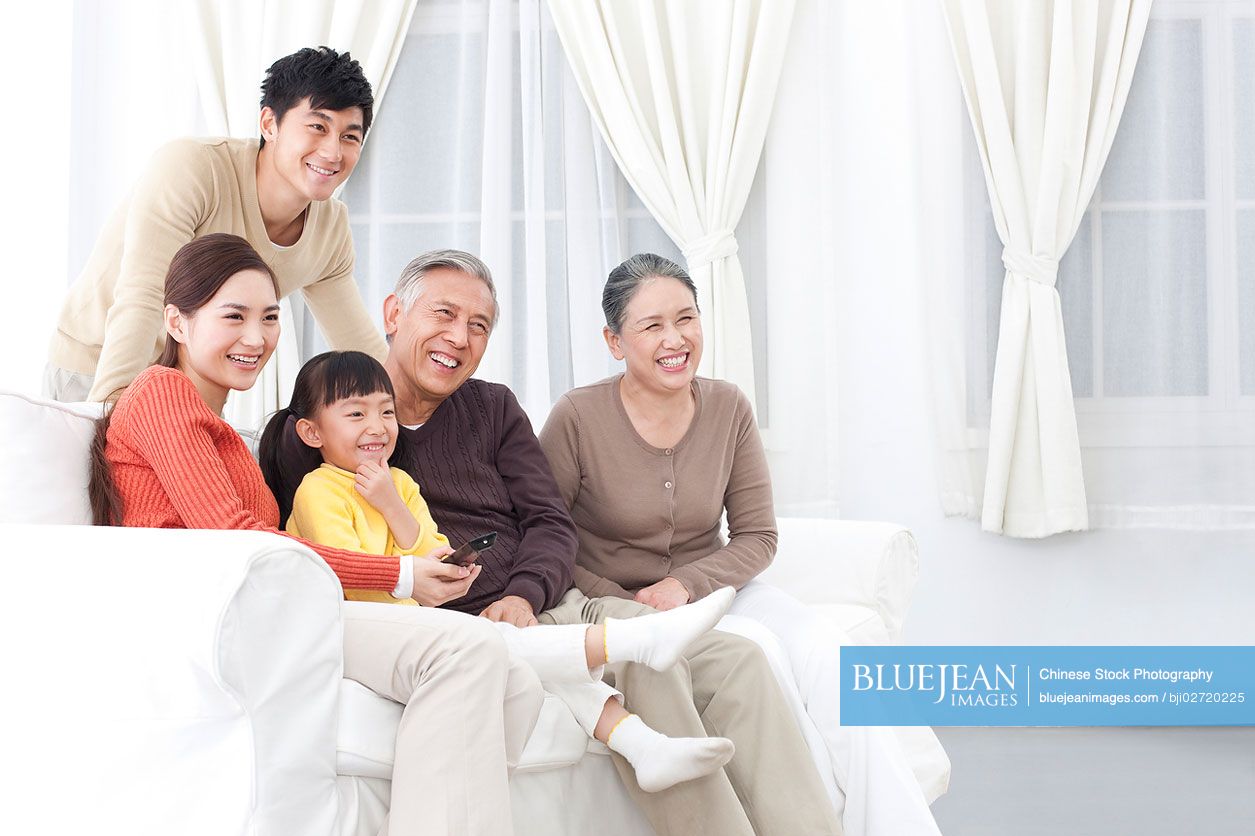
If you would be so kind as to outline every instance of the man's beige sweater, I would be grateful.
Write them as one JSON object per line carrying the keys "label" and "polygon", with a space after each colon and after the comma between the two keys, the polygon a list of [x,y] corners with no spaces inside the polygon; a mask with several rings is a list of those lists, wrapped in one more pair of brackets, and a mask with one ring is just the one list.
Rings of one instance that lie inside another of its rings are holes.
{"label": "man's beige sweater", "polygon": [[163,303],[164,279],[173,256],[184,243],[209,233],[231,233],[246,238],[276,273],[281,298],[300,288],[326,338],[333,348],[363,350],[383,361],[387,348],[363,303],[353,277],[354,252],[345,205],[334,199],[310,203],[300,240],[290,247],[278,247],[267,236],[258,201],[256,180],[257,140],[219,138],[177,140],[159,150],[132,193],[109,218],[83,271],[69,291],[49,352],[50,365],[96,377],[89,398],[97,401],[126,386],[159,355],[164,342]]}

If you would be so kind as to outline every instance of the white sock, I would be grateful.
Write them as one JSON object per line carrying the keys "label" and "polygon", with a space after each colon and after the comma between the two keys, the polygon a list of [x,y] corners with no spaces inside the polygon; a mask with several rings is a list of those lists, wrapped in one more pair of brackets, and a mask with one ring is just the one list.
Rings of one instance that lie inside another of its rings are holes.
{"label": "white sock", "polygon": [[734,754],[734,745],[731,740],[719,737],[707,738],[674,738],[661,734],[644,723],[638,715],[631,714],[620,722],[610,734],[607,745],[628,760],[634,768],[639,786],[646,792],[658,792],[679,783],[708,775],[726,764]]}
{"label": "white sock", "polygon": [[660,671],[668,669],[676,663],[686,648],[695,640],[714,626],[724,614],[735,596],[735,589],[725,586],[697,602],[681,606],[665,612],[654,613],[629,619],[605,618],[604,623],[607,663],[638,662]]}

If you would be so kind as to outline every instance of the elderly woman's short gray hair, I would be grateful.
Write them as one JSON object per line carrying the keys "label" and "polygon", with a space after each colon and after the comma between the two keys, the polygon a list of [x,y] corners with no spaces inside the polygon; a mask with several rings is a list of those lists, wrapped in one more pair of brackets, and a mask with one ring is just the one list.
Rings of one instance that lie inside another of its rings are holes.
{"label": "elderly woman's short gray hair", "polygon": [[495,287],[490,270],[482,260],[464,251],[446,249],[427,252],[413,259],[403,270],[398,280],[394,291],[404,312],[408,312],[422,294],[425,275],[431,270],[441,268],[456,270],[483,281],[488,288],[493,302],[492,324],[495,325],[499,316],[499,306]]}
{"label": "elderly woman's short gray hair", "polygon": [[648,279],[659,277],[676,279],[686,286],[693,295],[696,304],[697,289],[689,274],[679,265],[664,257],[649,252],[632,256],[610,271],[602,296],[602,305],[607,327],[614,333],[619,334],[625,317],[627,306],[641,284]]}

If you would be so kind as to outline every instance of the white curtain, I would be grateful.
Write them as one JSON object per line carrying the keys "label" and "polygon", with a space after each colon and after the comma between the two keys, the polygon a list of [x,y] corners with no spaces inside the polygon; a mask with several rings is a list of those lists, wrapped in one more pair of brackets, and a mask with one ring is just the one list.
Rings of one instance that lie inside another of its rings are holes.
{"label": "white curtain", "polygon": [[[482,255],[494,273],[503,312],[477,376],[509,384],[538,428],[555,400],[572,387],[592,383],[622,369],[602,342],[601,292],[609,269],[634,252],[655,252],[682,263],[683,255],[625,180],[599,134],[566,59],[546,3],[537,0],[465,0],[418,5],[388,93],[389,99],[345,193],[358,257],[357,275],[368,310],[378,310],[404,265],[417,254],[434,248],[457,247]],[[775,179],[760,171],[736,230],[750,296],[753,352],[758,411],[781,515],[836,516],[836,329],[829,325],[836,285],[829,211],[814,185],[825,147],[815,124],[817,98],[825,98],[810,64],[793,64],[791,91],[775,108],[786,117],[764,150],[764,166]],[[807,55],[820,60],[830,48],[813,29],[793,35],[807,40]],[[301,347],[304,357],[325,349],[320,336],[307,318]],[[807,0],[812,17],[824,8]]]}
{"label": "white curtain", "polygon": [[[177,137],[206,135],[193,74],[175,35],[180,30],[181,13],[177,5],[159,0],[129,0],[105,5],[93,0],[75,0],[72,13],[74,27],[70,151],[68,163],[71,190],[69,226],[69,281],[73,281],[84,266],[110,213],[132,190],[137,178],[144,172],[154,151]],[[153,102],[161,102],[160,118],[153,118]],[[118,91],[144,90],[144,95],[118,95]]]}
{"label": "white curtain", "polygon": [[548,0],[566,54],[589,109],[620,169],[667,234],[681,247],[698,290],[707,334],[703,371],[737,383],[753,401],[755,393],[749,310],[734,231],[753,183],[788,42],[794,2],[747,0],[726,3],[596,0]]}
{"label": "white curtain", "polygon": [[[1255,276],[1255,145],[1255,3],[1218,0],[1154,0],[1120,125],[1097,186],[1057,272],[1091,528],[1210,530],[1255,530],[1255,424],[1250,420],[1255,388]],[[946,332],[932,348],[943,439],[943,500],[947,512],[979,517],[1000,303],[1006,277],[999,236],[970,126],[960,125],[963,154],[940,150],[953,140],[950,121],[962,109],[957,80],[930,119],[930,205],[942,207],[927,249],[936,256],[924,291]]]}
{"label": "white curtain", "polygon": [[[267,67],[277,59],[304,47],[327,45],[350,53],[361,65],[373,89],[376,117],[418,0],[220,0],[190,0],[183,7],[182,33],[194,70],[206,125],[211,134],[239,137],[258,137],[259,86]],[[282,304],[280,345],[250,391],[232,393],[223,414],[236,427],[259,428],[268,414],[287,405],[301,361],[293,307],[301,303],[291,298]]]}
{"label": "white curtain", "polygon": [[1096,0],[1089,2],[1002,3],[985,0],[945,0],[944,7],[952,44],[980,153],[1006,270],[996,359],[982,521],[983,529],[1025,538],[1088,528],[1088,514],[1057,278],[1058,264],[1076,232],[1112,144],[1127,97],[1150,11],[1150,0]]}
{"label": "white curtain", "polygon": [[[462,0],[458,2],[420,4],[414,16],[390,89],[389,106],[377,122],[358,169],[345,191],[358,257],[358,279],[369,310],[378,310],[406,263],[424,250],[455,247],[481,255],[493,272],[502,313],[476,376],[510,385],[538,428],[555,399],[574,386],[594,382],[620,369],[602,342],[601,290],[609,269],[634,252],[653,251],[678,260],[682,256],[627,185],[600,140],[565,60],[546,6],[539,0]],[[323,348],[319,334],[306,327],[302,349],[306,355]]]}

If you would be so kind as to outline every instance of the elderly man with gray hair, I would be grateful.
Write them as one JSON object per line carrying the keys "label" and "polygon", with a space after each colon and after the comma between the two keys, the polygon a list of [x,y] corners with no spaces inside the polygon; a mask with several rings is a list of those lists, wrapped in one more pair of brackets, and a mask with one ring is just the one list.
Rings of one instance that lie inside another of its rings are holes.
{"label": "elderly man with gray hair", "polygon": [[[573,522],[527,416],[508,387],[473,378],[499,314],[491,273],[479,258],[460,251],[444,250],[423,254],[407,265],[383,308],[389,352],[385,366],[393,382],[402,439],[390,463],[407,471],[417,482],[441,531],[458,544],[490,531],[497,532],[496,546],[480,555],[481,574],[467,594],[442,606],[523,627],[556,620],[596,622],[639,615],[641,606],[615,598],[595,599],[584,607],[557,606],[571,589],[578,540]],[[617,754],[612,755],[622,780],[659,835],[792,836],[841,833],[841,827],[800,732],[760,649],[745,638],[712,630],[689,647],[680,663],[661,673],[637,662],[607,666],[607,679],[623,694],[625,707],[662,733],[683,738],[717,734],[733,739],[737,753],[726,767],[708,776],[653,793],[642,791],[629,764]]]}

